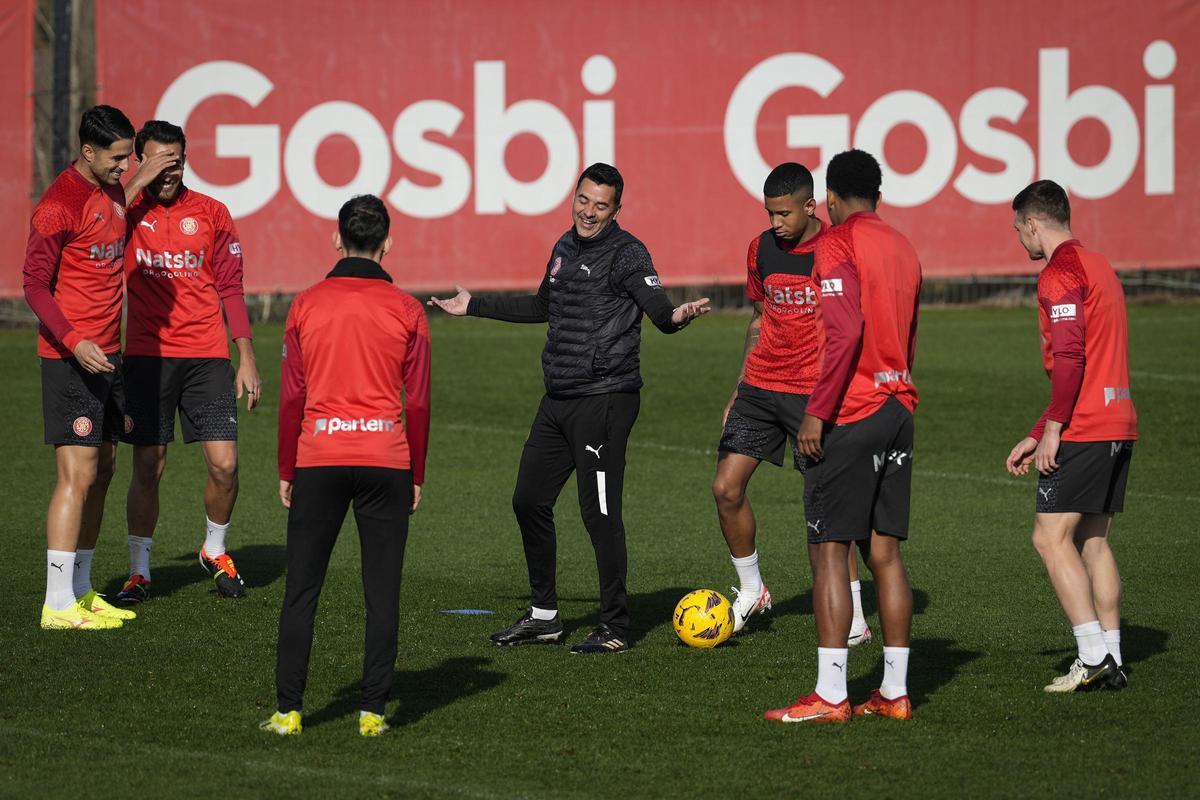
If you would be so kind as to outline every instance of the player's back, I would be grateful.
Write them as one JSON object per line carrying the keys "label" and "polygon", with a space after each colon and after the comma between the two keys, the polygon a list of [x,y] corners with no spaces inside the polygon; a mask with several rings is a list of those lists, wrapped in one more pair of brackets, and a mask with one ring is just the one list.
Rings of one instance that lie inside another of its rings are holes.
{"label": "player's back", "polygon": [[1049,370],[1053,362],[1050,326],[1056,322],[1068,322],[1079,313],[1078,300],[1082,299],[1084,334],[1084,374],[1072,416],[1062,436],[1064,441],[1108,441],[1136,439],[1137,417],[1131,394],[1128,364],[1128,328],[1124,290],[1112,266],[1103,255],[1085,248],[1074,239],[1059,246],[1039,278],[1039,321],[1042,332],[1044,362]]}
{"label": "player's back", "polygon": [[[917,405],[917,391],[910,372],[914,355],[919,296],[922,278],[919,259],[914,248],[904,235],[871,212],[858,212],[831,230],[826,237],[836,237],[835,251],[841,253],[834,258],[848,258],[857,271],[863,320],[862,345],[856,369],[838,417],[838,422],[849,422],[864,418],[879,408],[889,396],[894,396],[911,411]],[[838,287],[823,285],[822,292]]]}
{"label": "player's back", "polygon": [[306,390],[306,398],[297,466],[346,465],[350,464],[408,468],[408,446],[400,420],[403,409],[401,397],[412,355],[420,339],[429,337],[423,306],[414,298],[382,278],[336,277],[324,280],[296,298],[288,329],[294,329],[302,355]]}

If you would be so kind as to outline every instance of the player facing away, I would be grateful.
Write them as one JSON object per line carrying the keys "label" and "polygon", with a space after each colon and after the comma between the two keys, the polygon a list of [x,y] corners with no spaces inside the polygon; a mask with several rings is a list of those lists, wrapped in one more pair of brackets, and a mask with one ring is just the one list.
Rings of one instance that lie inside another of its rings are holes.
{"label": "player facing away", "polygon": [[[824,226],[816,216],[812,174],[804,166],[790,161],[774,168],[764,183],[764,204],[771,227],[751,240],[748,251],[746,296],[753,302],[753,314],[747,330],[743,362],[735,390],[725,409],[713,488],[720,524],[739,580],[734,603],[734,633],[740,632],[753,613],[764,613],[772,608],[772,597],[761,577],[756,540],[756,520],[746,494],[749,481],[763,459],[782,467],[786,440],[793,443],[795,468],[803,472],[804,464],[796,439],[805,408],[821,367],[822,346],[818,308],[819,287],[813,280],[814,253]],[[854,614],[848,644],[852,646],[870,641],[871,633],[862,612],[856,552],[850,550],[849,563]]]}
{"label": "player facing away", "polygon": [[281,500],[288,509],[286,592],[280,616],[276,674],[277,711],[259,727],[280,734],[300,734],[302,701],[306,684],[317,604],[332,551],[349,506],[353,506],[360,542],[366,625],[359,732],[372,737],[388,730],[383,716],[393,681],[397,648],[400,583],[410,515],[418,508],[424,476],[430,417],[430,341],[424,309],[418,301],[396,286],[379,262],[392,247],[388,212],[380,198],[361,194],[341,207],[333,246],[343,255],[323,281],[296,296],[289,311],[285,332],[278,432],[278,458]]}
{"label": "player facing away", "polygon": [[1044,690],[1053,693],[1124,687],[1127,683],[1120,652],[1120,576],[1109,542],[1114,514],[1123,510],[1124,493],[1138,424],[1130,390],[1127,348],[1127,322],[1123,289],[1110,263],[1101,255],[1085,248],[1071,233],[1069,201],[1065,191],[1053,181],[1040,180],[1023,189],[1013,201],[1014,223],[1020,242],[1032,260],[1046,260],[1038,279],[1037,292],[1043,363],[1052,385],[1049,405],[1028,436],[1015,445],[1005,463],[1010,474],[1025,475],[1032,463],[1039,473],[1033,541],[1062,607],[1073,627],[1078,654],[1067,674],[1054,679]]}
{"label": "player facing away", "polygon": [[852,713],[846,692],[847,640],[852,614],[847,567],[850,545],[857,543],[876,582],[883,639],[884,673],[881,688],[852,710],[855,716],[876,715],[908,720],[912,715],[906,684],[913,597],[900,552],[900,542],[908,537],[913,445],[913,413],[918,399],[911,372],[914,363],[921,271],[917,254],[906,238],[874,213],[880,197],[881,169],[873,155],[853,149],[832,158],[827,169],[827,205],[832,226],[818,242],[815,270],[820,283],[825,349],[820,377],[807,406],[799,436],[800,450],[809,459],[804,496],[818,638],[818,676],[816,690],[787,707],[766,711],[765,718],[786,722],[848,722]]}
{"label": "player facing away", "polygon": [[[209,474],[204,497],[207,524],[206,535],[198,556],[201,567],[213,578],[219,596],[239,598],[245,595],[244,583],[226,549],[226,537],[238,492],[237,399],[248,393],[247,409],[254,409],[262,394],[242,286],[243,262],[241,245],[228,209],[221,202],[188,188],[183,182],[187,143],[182,129],[165,121],[151,120],[138,131],[133,144],[140,168],[125,190],[129,206],[125,267],[128,297],[128,315],[124,361],[127,413],[122,440],[133,445],[133,474],[127,497],[129,576],[117,598],[122,603],[139,603],[148,598],[151,584],[150,554],[159,514],[159,486],[178,409],[185,443],[199,441]],[[239,369],[232,368],[222,309],[239,354]]]}
{"label": "player facing away", "polygon": [[79,126],[80,154],[50,185],[33,212],[23,268],[24,297],[40,321],[37,350],[41,367],[45,443],[54,445],[58,477],[47,514],[47,578],[41,628],[93,630],[119,627],[135,613],[109,605],[91,586],[91,565],[101,525],[105,496],[114,472],[116,443],[125,418],[121,371],[122,254],[125,243],[126,211],[120,180],[133,150],[134,127],[120,110],[103,104],[84,112]]}
{"label": "player facing away", "polygon": [[642,381],[639,366],[641,319],[644,312],[663,333],[675,333],[709,309],[708,297],[674,307],[662,287],[646,246],[618,225],[624,180],[615,167],[599,162],[582,171],[572,203],[572,227],[554,244],[537,294],[510,298],[474,297],[464,289],[448,300],[433,298],[429,301],[453,316],[472,315],[513,322],[550,323],[542,361],[546,389],[523,450],[512,503],[522,535],[531,589],[531,607],[511,626],[490,637],[497,646],[557,641],[564,635],[556,591],[556,534],[552,512],[558,496],[572,472],[576,472],[581,513],[595,552],[601,597],[600,622],[571,653],[610,653],[628,650],[627,551],[621,510],[627,442],[639,410]]}

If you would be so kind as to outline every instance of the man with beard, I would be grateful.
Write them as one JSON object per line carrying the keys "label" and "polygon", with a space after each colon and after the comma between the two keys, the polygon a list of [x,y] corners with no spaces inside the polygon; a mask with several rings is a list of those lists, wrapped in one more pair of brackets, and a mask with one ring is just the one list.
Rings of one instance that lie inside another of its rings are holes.
{"label": "man with beard", "polygon": [[[218,201],[186,187],[183,182],[186,140],[181,127],[153,119],[138,132],[134,143],[140,169],[124,191],[130,203],[125,261],[129,301],[125,356],[125,377],[129,398],[122,439],[134,446],[133,472],[127,504],[131,572],[117,599],[127,604],[146,600],[151,584],[150,551],[159,513],[158,485],[164,470],[168,443],[173,440],[175,412],[179,410],[185,443],[200,441],[208,472],[204,501],[207,518],[206,534],[198,555],[200,564],[213,579],[220,596],[238,598],[245,595],[244,583],[226,548],[225,541],[238,491],[237,415],[235,398],[248,393],[247,409],[254,409],[261,398],[261,380],[257,370],[242,283],[243,266],[241,246],[227,207]],[[240,357],[236,373],[231,363],[222,308]]]}

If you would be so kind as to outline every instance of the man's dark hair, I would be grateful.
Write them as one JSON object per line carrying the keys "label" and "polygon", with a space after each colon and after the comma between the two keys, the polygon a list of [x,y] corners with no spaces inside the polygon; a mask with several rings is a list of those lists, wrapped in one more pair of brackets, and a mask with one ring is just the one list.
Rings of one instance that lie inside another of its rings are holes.
{"label": "man's dark hair", "polygon": [[345,252],[372,253],[379,249],[388,237],[390,226],[390,217],[382,200],[374,195],[357,195],[345,203],[338,212],[338,228]]}
{"label": "man's dark hair", "polygon": [[137,132],[134,143],[136,155],[141,159],[145,145],[149,141],[153,141],[163,145],[180,144],[181,155],[186,152],[186,138],[181,127],[162,120],[150,120]]}
{"label": "man's dark hair", "polygon": [[809,170],[801,164],[793,162],[786,162],[775,167],[769,174],[764,183],[763,192],[764,196],[769,198],[787,196],[803,193],[806,199],[813,197],[814,181]]}
{"label": "man's dark hair", "polygon": [[873,205],[878,201],[882,179],[881,168],[874,156],[862,150],[852,149],[835,155],[830,161],[826,173],[826,186],[844,200],[858,199],[867,201]]}
{"label": "man's dark hair", "polygon": [[1050,219],[1065,227],[1070,225],[1070,205],[1066,191],[1052,180],[1039,180],[1031,184],[1017,194],[1012,203],[1013,210],[1023,218],[1033,215]]}
{"label": "man's dark hair", "polygon": [[589,179],[599,185],[608,185],[614,187],[614,206],[620,207],[624,183],[620,172],[614,167],[601,161],[587,167],[580,176],[576,188],[577,192],[585,179]]}
{"label": "man's dark hair", "polygon": [[85,144],[100,149],[109,148],[115,141],[134,138],[135,129],[124,113],[114,107],[106,105],[96,105],[83,113],[78,131],[81,149]]}

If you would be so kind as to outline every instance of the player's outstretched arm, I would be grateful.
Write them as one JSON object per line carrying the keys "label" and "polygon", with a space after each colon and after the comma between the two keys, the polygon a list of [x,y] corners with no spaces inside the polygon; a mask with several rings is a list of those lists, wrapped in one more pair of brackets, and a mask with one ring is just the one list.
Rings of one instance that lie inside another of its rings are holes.
{"label": "player's outstretched arm", "polygon": [[671,316],[671,321],[675,326],[680,327],[684,326],[692,320],[711,311],[710,299],[706,297],[693,301],[687,302],[675,308]]}
{"label": "player's outstretched arm", "polygon": [[435,296],[430,298],[428,302],[428,306],[436,306],[446,313],[452,316],[465,316],[472,296],[470,292],[463,287],[457,286],[455,288],[457,293],[454,297],[446,299],[442,299]]}
{"label": "player's outstretched arm", "polygon": [[1028,473],[1029,467],[1033,461],[1035,452],[1038,445],[1038,440],[1032,437],[1026,437],[1015,445],[1006,460],[1006,468],[1013,476],[1022,476]]}

